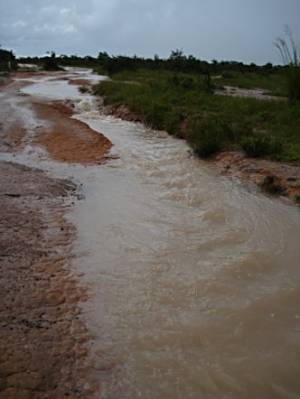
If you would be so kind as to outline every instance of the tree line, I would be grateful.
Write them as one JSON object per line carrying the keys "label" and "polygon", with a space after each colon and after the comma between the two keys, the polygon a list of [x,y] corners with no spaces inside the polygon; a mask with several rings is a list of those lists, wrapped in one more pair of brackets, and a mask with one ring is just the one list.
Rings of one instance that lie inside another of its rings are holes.
{"label": "tree line", "polygon": [[[93,68],[100,68],[105,72],[111,75],[125,70],[132,71],[140,69],[144,69],[157,70],[162,69],[179,72],[187,73],[214,74],[223,73],[224,71],[231,72],[249,72],[264,73],[268,74],[283,69],[284,67],[268,63],[262,66],[259,66],[253,63],[249,64],[235,61],[220,61],[214,60],[211,62],[199,59],[192,55],[186,55],[180,50],[173,50],[168,58],[161,58],[157,55],[151,58],[147,58],[135,56],[131,56],[120,55],[116,56],[110,55],[106,52],[99,52],[98,57],[87,56],[81,57],[77,55],[61,55],[56,58],[57,64],[62,65],[77,66]],[[44,64],[50,57],[27,57],[20,59],[20,62],[29,63]]]}

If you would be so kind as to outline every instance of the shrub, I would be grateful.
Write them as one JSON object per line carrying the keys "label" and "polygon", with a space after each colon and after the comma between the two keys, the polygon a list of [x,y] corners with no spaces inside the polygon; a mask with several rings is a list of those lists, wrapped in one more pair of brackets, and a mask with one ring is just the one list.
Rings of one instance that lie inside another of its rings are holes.
{"label": "shrub", "polygon": [[227,80],[231,79],[234,79],[235,76],[233,72],[229,71],[224,71],[222,74],[222,78],[225,79],[229,79]]}
{"label": "shrub", "polygon": [[89,92],[89,88],[86,86],[80,86],[79,89],[80,93],[84,94]]}
{"label": "shrub", "polygon": [[257,134],[255,135],[249,136],[242,139],[241,144],[242,148],[245,152],[247,156],[252,157],[258,157],[269,156],[274,154],[279,155],[282,151],[282,142],[278,139],[272,136],[264,134]]}
{"label": "shrub", "polygon": [[56,54],[53,52],[52,52],[50,57],[46,57],[44,63],[44,69],[48,71],[54,71],[61,70],[63,69],[59,67],[57,57],[56,59]]}
{"label": "shrub", "polygon": [[16,70],[17,68],[17,62],[15,56],[12,51],[4,50],[5,49],[0,49],[0,71],[7,71]]}
{"label": "shrub", "polygon": [[207,73],[204,78],[203,83],[203,88],[204,92],[208,93],[209,94],[214,94],[215,88],[215,87],[212,81],[210,73]]}
{"label": "shrub", "polygon": [[146,121],[152,128],[157,129],[163,129],[164,127],[164,123],[166,115],[168,111],[167,107],[162,104],[158,103],[152,103],[148,104],[144,112],[145,114],[145,119]]}
{"label": "shrub", "polygon": [[296,67],[290,67],[290,69],[288,72],[287,78],[288,90],[289,99],[292,101],[300,101],[300,66]]}
{"label": "shrub", "polygon": [[186,90],[191,90],[195,88],[195,83],[193,78],[189,77],[185,77],[177,75],[174,75],[168,79],[168,83],[176,88],[179,87]]}
{"label": "shrub", "polygon": [[169,134],[174,135],[178,137],[182,137],[181,126],[184,119],[184,115],[178,112],[174,111],[169,111],[165,117],[164,128]]}
{"label": "shrub", "polygon": [[289,99],[292,101],[300,101],[300,55],[299,50],[293,38],[292,31],[287,26],[285,31],[286,39],[282,38],[278,38],[275,43],[276,48],[278,49],[282,57],[283,63],[289,66],[287,76],[287,86]]}
{"label": "shrub", "polygon": [[195,117],[188,121],[188,139],[193,149],[200,157],[207,158],[217,153],[223,149],[224,145],[227,140],[228,128],[226,124],[220,122],[216,119],[211,117],[206,117],[202,118],[198,116],[199,117]]}

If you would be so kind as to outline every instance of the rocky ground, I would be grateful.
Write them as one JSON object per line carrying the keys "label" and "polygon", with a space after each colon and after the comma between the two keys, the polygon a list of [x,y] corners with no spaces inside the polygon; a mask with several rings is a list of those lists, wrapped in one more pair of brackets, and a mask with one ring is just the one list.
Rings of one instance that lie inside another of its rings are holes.
{"label": "rocky ground", "polygon": [[[12,162],[0,161],[0,289],[2,295],[0,305],[0,399],[34,399],[95,398],[100,387],[93,378],[92,363],[89,353],[89,335],[80,313],[80,303],[87,299],[88,294],[71,267],[71,245],[76,232],[74,228],[65,218],[65,213],[76,199],[76,187],[71,181],[56,179],[42,171]],[[91,130],[83,123],[71,119],[72,111],[66,105],[55,103],[35,103],[28,97],[22,95],[18,90],[28,82],[7,81],[0,89],[0,152],[10,154],[12,159],[14,154],[22,152],[27,145],[36,148],[40,145],[47,150],[49,158],[61,161],[84,164],[99,164],[105,159],[105,155],[111,144],[106,138]]]}

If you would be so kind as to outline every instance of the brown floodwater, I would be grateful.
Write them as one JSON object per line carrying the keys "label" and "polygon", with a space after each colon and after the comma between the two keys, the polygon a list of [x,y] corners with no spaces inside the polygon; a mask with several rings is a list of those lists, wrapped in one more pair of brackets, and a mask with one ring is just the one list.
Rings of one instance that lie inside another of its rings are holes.
{"label": "brown floodwater", "polygon": [[[186,143],[161,132],[150,130],[139,124],[126,122],[99,113],[97,101],[88,95],[78,94],[77,89],[66,81],[55,81],[43,78],[23,90],[29,94],[61,99],[69,96],[76,105],[76,117],[105,135],[114,145],[111,153],[117,157],[101,167],[64,167],[65,174],[83,184],[85,199],[79,202],[70,216],[79,231],[74,246],[74,267],[84,272],[84,278],[90,287],[91,299],[82,310],[92,334],[91,350],[95,361],[95,372],[102,384],[101,398],[114,399],[216,399],[253,399],[300,398],[300,210],[287,205],[278,200],[264,196],[253,187],[237,180],[220,176],[212,166],[192,156]],[[70,79],[75,77],[94,79],[88,71],[71,70]]]}

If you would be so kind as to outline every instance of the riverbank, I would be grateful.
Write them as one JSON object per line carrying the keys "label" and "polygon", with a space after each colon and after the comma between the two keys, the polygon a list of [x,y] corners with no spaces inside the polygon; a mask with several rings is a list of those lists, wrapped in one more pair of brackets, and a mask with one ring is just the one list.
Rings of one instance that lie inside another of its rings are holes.
{"label": "riverbank", "polygon": [[129,121],[141,122],[154,129],[165,130],[170,134],[186,140],[194,151],[199,156],[216,162],[218,166],[229,175],[243,177],[255,182],[269,193],[288,197],[295,202],[299,202],[300,188],[300,132],[299,128],[300,108],[299,104],[290,104],[286,101],[276,101],[276,97],[265,97],[253,98],[218,95],[214,95],[206,92],[202,81],[192,76],[190,77],[178,74],[165,73],[161,76],[149,71],[138,71],[116,75],[112,81],[103,82],[95,87],[94,92],[104,98],[104,112]]}
{"label": "riverbank", "polygon": [[[223,178],[214,166],[194,156],[185,141],[176,139],[164,132],[149,129],[140,123],[130,123],[99,113],[99,101],[88,93],[80,93],[69,81],[78,78],[96,82],[101,78],[85,70],[68,70],[61,76],[53,74],[35,79],[32,85],[0,94],[3,113],[0,141],[3,145],[0,159],[26,165],[26,171],[5,168],[8,182],[5,197],[25,202],[28,194],[28,207],[23,210],[30,223],[18,207],[16,215],[28,230],[23,241],[32,253],[36,247],[45,256],[36,262],[58,263],[57,279],[43,271],[37,276],[29,260],[27,280],[33,275],[33,284],[24,284],[28,294],[45,305],[47,321],[57,321],[56,325],[65,324],[63,343],[69,343],[66,349],[55,342],[61,336],[48,324],[43,324],[42,312],[32,315],[26,307],[21,317],[13,302],[8,313],[33,329],[28,343],[21,334],[10,345],[13,358],[17,362],[18,353],[28,360],[14,377],[6,376],[1,381],[6,396],[32,398],[111,398],[136,399],[202,397],[243,399],[295,396],[299,393],[299,340],[295,339],[299,328],[299,210],[265,196],[235,179]],[[37,142],[45,134],[55,135],[54,120],[48,119],[48,105],[55,120],[58,116],[52,106],[60,109],[62,104],[69,107],[62,112],[61,127],[70,126],[66,120],[76,118],[91,128],[90,134],[101,132],[114,144],[111,154],[112,158],[107,164],[55,161],[46,146]],[[6,134],[15,120],[25,130],[18,147]],[[73,318],[62,305],[72,300],[79,313]],[[74,323],[79,321],[83,331],[68,329],[69,317]],[[18,297],[19,283],[10,286],[11,298]],[[69,291],[65,278],[75,280],[75,286]],[[36,219],[41,220],[43,228],[40,238],[34,233],[40,231]],[[50,330],[45,346],[42,338],[47,326]],[[19,256],[13,241],[8,247]],[[34,102],[43,103],[39,114]],[[35,167],[44,170],[31,177]],[[11,188],[16,176],[18,191]],[[12,261],[5,271],[20,263]],[[14,222],[6,222],[11,228],[13,238]],[[10,209],[3,205],[4,218]],[[80,190],[74,192],[73,178]],[[47,284],[51,278],[53,283],[49,292]],[[48,304],[48,295],[57,303]],[[62,269],[67,272],[66,277],[59,274]],[[22,188],[26,181],[26,190],[22,196]],[[26,247],[21,255],[27,259]],[[63,186],[67,191],[52,189]],[[37,360],[32,368],[31,357]],[[34,209],[41,210],[35,218]],[[47,379],[37,380],[48,373]],[[3,363],[2,373],[8,365]],[[31,235],[31,224],[35,229]]]}
{"label": "riverbank", "polygon": [[[246,157],[242,151],[224,151],[208,159],[208,162],[215,165],[219,169],[221,174],[238,178],[246,181],[250,181],[262,189],[266,194],[271,195],[279,196],[297,204],[300,202],[300,165],[264,159]],[[132,112],[124,105],[119,106],[105,105],[101,109],[102,112],[124,120],[132,122],[146,123],[142,116],[136,113]]]}
{"label": "riverbank", "polygon": [[[0,399],[92,398],[98,397],[100,386],[93,373],[93,363],[90,357],[90,338],[88,330],[81,316],[81,304],[88,299],[88,293],[79,276],[72,268],[71,263],[73,257],[72,248],[77,230],[66,218],[66,213],[70,211],[77,200],[77,188],[72,181],[54,177],[44,171],[9,161],[0,161],[0,260],[2,300],[0,306]],[[28,78],[37,76],[28,74],[16,74],[1,87],[0,130],[0,151],[12,160],[26,151],[47,159],[81,165],[97,165],[103,162],[111,143],[103,136],[90,129],[83,123],[72,119],[73,110],[66,104],[43,100],[35,100],[19,91],[31,81],[14,81],[15,77]],[[41,156],[39,147],[44,149]]]}
{"label": "riverbank", "polygon": [[87,371],[88,331],[80,319],[80,310],[78,303],[84,300],[87,296],[86,290],[79,284],[78,277],[70,269],[71,254],[70,247],[75,233],[74,228],[64,218],[65,212],[70,205],[75,186],[69,181],[50,178],[42,171],[9,162],[0,162],[0,208],[1,230],[0,240],[1,254],[0,264],[2,301],[0,307],[1,320],[0,327],[0,399],[19,398],[84,397],[96,388],[88,384],[89,379]]}

